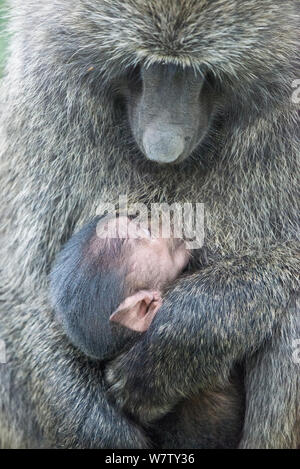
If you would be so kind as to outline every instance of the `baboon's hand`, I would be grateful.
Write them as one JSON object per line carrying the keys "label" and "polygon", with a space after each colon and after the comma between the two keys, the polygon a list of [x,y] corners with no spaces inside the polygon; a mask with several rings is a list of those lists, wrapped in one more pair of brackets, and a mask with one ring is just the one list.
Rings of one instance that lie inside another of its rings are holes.
{"label": "baboon's hand", "polygon": [[179,280],[166,295],[162,306],[158,311],[149,329],[131,349],[111,363],[107,371],[107,379],[111,387],[111,392],[118,405],[144,422],[150,422],[162,416],[175,406],[180,399],[196,392],[201,388],[214,385],[226,381],[233,364],[256,351],[272,333],[287,308],[291,290],[296,289],[294,283],[299,267],[296,255],[293,251],[290,255],[289,266],[295,265],[295,275],[292,270],[287,274],[285,264],[290,252],[279,247],[258,260],[249,258],[226,260]]}
{"label": "baboon's hand", "polygon": [[143,423],[151,422],[166,414],[175,404],[165,397],[160,388],[160,383],[154,379],[154,374],[151,375],[151,365],[148,361],[149,354],[143,347],[144,344],[139,343],[128,352],[123,354],[108,365],[106,376],[107,381],[110,386],[109,393],[119,407],[134,417],[139,419]]}

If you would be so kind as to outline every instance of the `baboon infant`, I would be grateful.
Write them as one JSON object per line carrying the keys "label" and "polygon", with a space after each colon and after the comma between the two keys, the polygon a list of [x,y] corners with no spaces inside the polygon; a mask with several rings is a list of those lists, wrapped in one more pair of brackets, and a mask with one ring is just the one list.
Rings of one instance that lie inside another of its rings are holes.
{"label": "baboon infant", "polygon": [[[51,274],[51,297],[57,316],[72,343],[89,356],[100,359],[109,358],[125,346],[132,335],[125,331],[119,325],[136,332],[146,332],[162,302],[162,292],[183,270],[187,265],[190,255],[182,239],[170,238],[152,238],[149,230],[144,228],[133,219],[125,216],[96,218],[70,239],[62,251],[55,267]],[[105,344],[103,349],[103,339]]]}
{"label": "baboon infant", "polygon": [[[99,216],[86,225],[68,241],[62,250],[51,273],[51,300],[57,317],[70,341],[84,353],[105,363],[131,347],[149,327],[156,313],[163,303],[162,293],[183,271],[187,265],[191,256],[182,239],[174,238],[152,238],[150,232],[142,227],[133,219],[122,216],[117,218]],[[151,426],[151,439],[158,448],[216,448],[237,446],[241,427],[243,409],[242,392],[239,382],[236,380],[225,389],[205,393],[183,400],[171,414],[160,420],[159,424]]]}
{"label": "baboon infant", "polygon": [[[105,238],[109,240],[104,254],[110,258],[112,271],[120,269],[124,276],[123,282],[118,287],[123,291],[122,295],[124,299],[115,312],[111,315],[110,320],[138,332],[145,332],[150,325],[158,309],[162,303],[162,292],[183,270],[187,265],[189,257],[189,252],[185,247],[183,239],[169,238],[152,238],[149,230],[141,227],[133,220],[123,216],[117,219],[110,220],[106,225],[107,231],[99,235],[114,235],[116,230],[117,239]],[[120,251],[116,254],[116,245],[121,244]],[[101,249],[101,243],[98,242],[97,248]],[[99,227],[99,232],[104,227]]]}

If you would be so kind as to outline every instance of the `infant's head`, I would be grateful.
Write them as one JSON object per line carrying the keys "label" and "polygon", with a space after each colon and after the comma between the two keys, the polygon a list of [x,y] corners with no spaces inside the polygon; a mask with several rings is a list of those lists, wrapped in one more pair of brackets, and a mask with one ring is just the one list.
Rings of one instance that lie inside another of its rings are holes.
{"label": "infant's head", "polygon": [[190,257],[182,240],[178,239],[152,238],[149,230],[139,226],[138,221],[124,216],[114,217],[98,216],[71,237],[58,255],[50,276],[50,298],[58,320],[71,342],[87,355],[102,360],[112,357],[136,338],[136,333],[145,332],[149,327],[157,311],[162,304],[162,292],[184,269]]}
{"label": "infant's head", "polygon": [[121,296],[123,300],[111,316],[111,320],[118,322],[125,326],[138,331],[143,331],[147,329],[162,301],[161,295],[163,290],[183,271],[188,262],[189,254],[182,239],[174,238],[153,238],[148,228],[143,227],[134,219],[123,216],[117,217],[104,217],[98,223],[95,235],[88,244],[86,253],[88,258],[96,261],[98,269],[117,272],[122,280],[116,287],[122,290]]}
{"label": "infant's head", "polygon": [[188,262],[189,254],[182,239],[166,238],[153,238],[149,230],[143,227],[134,219],[130,219],[124,216],[117,217],[105,217],[100,220],[97,226],[95,238],[91,240],[90,247],[90,254],[93,258],[97,252],[103,254],[99,260],[103,267],[108,268],[119,269],[124,272],[125,276],[124,280],[125,284],[124,293],[129,294],[141,289],[154,289],[163,290],[167,284],[174,280],[182,271]]}

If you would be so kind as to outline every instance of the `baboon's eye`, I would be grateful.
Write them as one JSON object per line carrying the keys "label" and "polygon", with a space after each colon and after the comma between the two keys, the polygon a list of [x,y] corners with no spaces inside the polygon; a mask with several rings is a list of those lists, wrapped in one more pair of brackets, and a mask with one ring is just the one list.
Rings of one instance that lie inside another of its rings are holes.
{"label": "baboon's eye", "polygon": [[142,87],[142,81],[141,68],[139,65],[135,65],[137,66],[131,68],[128,73],[128,82],[129,88],[133,90],[134,91],[139,91]]}
{"label": "baboon's eye", "polygon": [[213,73],[208,71],[207,73],[206,71],[205,77],[205,81],[207,85],[213,88],[214,88],[216,84],[216,80],[213,74]]}

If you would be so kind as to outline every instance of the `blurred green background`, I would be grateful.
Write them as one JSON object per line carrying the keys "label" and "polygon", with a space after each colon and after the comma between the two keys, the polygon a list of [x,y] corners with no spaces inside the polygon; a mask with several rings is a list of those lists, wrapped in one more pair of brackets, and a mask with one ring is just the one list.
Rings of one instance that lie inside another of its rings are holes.
{"label": "blurred green background", "polygon": [[6,12],[4,11],[5,1],[6,0],[0,0],[0,76],[3,68],[3,64],[5,56],[6,44],[7,40],[5,32],[5,18]]}

